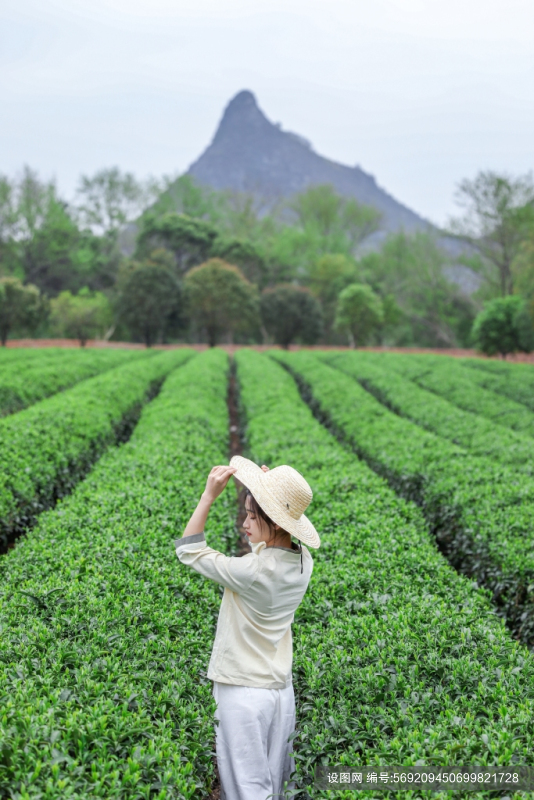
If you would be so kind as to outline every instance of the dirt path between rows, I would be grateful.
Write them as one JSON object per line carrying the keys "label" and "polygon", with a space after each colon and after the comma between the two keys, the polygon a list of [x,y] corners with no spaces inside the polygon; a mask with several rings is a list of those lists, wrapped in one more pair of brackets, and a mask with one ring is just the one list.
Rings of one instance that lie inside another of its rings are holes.
{"label": "dirt path between rows", "polygon": [[[228,404],[230,424],[230,457],[237,455],[242,455],[243,447],[242,449],[241,433],[238,402],[238,390],[236,376],[235,363],[232,357],[229,379],[228,396]],[[236,521],[236,525],[238,532],[238,547],[236,555],[241,556],[252,551],[246,535],[243,530],[242,526],[246,516],[245,501],[246,489],[242,484],[236,481],[238,500],[238,512]]]}
{"label": "dirt path between rows", "polygon": [[[240,432],[240,427],[238,397],[238,390],[236,377],[235,364],[232,358],[229,377],[227,401],[229,414],[229,425],[230,457],[237,455],[242,455],[242,444]],[[235,555],[241,556],[252,551],[250,545],[242,527],[246,515],[245,506],[245,497],[246,491],[244,486],[236,481],[237,491],[238,510],[236,520],[236,526],[238,533],[237,547]],[[220,780],[216,758],[214,756],[215,782],[208,800],[220,800]]]}

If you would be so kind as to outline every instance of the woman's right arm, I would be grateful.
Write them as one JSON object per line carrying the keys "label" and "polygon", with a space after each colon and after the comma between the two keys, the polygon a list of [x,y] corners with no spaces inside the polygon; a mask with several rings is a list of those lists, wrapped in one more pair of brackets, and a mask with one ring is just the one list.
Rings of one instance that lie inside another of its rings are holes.
{"label": "woman's right arm", "polygon": [[182,538],[188,537],[203,532],[205,525],[211,506],[214,501],[222,492],[226,486],[232,474],[236,473],[236,468],[227,466],[214,466],[210,472],[207,481],[206,486],[197,506],[185,528]]}
{"label": "woman's right arm", "polygon": [[204,576],[238,593],[249,588],[257,575],[258,565],[257,559],[231,556],[226,555],[208,546],[205,540],[204,528],[212,503],[223,491],[236,467],[216,466],[210,472],[203,494],[184,531],[183,537],[175,542],[176,555],[183,564],[191,567]]}

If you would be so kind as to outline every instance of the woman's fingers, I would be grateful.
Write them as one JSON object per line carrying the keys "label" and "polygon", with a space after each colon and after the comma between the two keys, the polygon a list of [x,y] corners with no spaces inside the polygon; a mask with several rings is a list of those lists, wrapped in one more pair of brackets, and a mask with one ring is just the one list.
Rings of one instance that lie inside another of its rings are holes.
{"label": "woman's fingers", "polygon": [[237,467],[231,467],[227,465],[216,465],[210,472],[207,483],[207,489],[216,496],[225,488],[232,474],[233,474],[237,471]]}
{"label": "woman's fingers", "polygon": [[217,478],[220,480],[226,480],[236,471],[236,467],[223,467],[219,473],[218,472]]}
{"label": "woman's fingers", "polygon": [[219,476],[223,474],[227,471],[229,470],[236,471],[236,467],[230,467],[227,465],[217,465],[212,468],[210,475],[217,476]]}

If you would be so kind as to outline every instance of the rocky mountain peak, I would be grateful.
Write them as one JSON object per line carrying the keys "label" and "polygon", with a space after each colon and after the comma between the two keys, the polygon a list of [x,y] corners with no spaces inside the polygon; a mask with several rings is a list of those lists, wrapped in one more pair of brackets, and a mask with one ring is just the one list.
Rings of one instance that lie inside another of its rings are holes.
{"label": "rocky mountain peak", "polygon": [[271,122],[259,107],[255,95],[248,89],[236,94],[227,105],[212,142],[195,163],[189,168],[188,173],[201,184],[217,189],[230,189],[253,193],[264,200],[288,197],[312,185],[331,184],[339,193],[375,207],[383,214],[383,231],[427,229],[428,223],[408,208],[397,201],[377,185],[373,176],[358,167],[349,167],[320,156],[312,148],[308,140],[297,134],[282,130],[280,126]]}
{"label": "rocky mountain peak", "polygon": [[[259,107],[255,95],[248,89],[237,93],[226,106],[212,142],[190,167],[188,173],[200,184],[219,190],[227,189],[250,193],[260,199],[263,210],[268,210],[271,202],[287,198],[312,186],[329,184],[340,194],[376,208],[382,216],[380,229],[365,240],[365,247],[378,247],[388,233],[403,230],[407,233],[432,230],[434,226],[397,200],[377,184],[373,176],[357,166],[350,167],[321,156],[313,150],[309,141],[298,134],[283,130],[279,124],[272,123]],[[458,264],[454,275],[449,278],[469,292],[465,281],[474,275],[468,268]],[[459,254],[458,242],[441,236],[440,242],[455,260]]]}
{"label": "rocky mountain peak", "polygon": [[251,91],[243,90],[230,100],[226,107],[212,143],[215,146],[236,135],[242,138],[247,131],[249,136],[262,130],[266,131],[272,126],[258,106],[255,96]]}

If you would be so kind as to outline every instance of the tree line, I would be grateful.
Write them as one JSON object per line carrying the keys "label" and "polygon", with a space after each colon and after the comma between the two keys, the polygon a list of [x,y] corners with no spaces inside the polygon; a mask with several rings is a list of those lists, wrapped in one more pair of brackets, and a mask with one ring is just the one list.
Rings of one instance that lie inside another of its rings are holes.
{"label": "tree line", "polygon": [[458,260],[479,274],[480,288],[470,297],[447,277],[452,262],[433,233],[390,233],[374,251],[366,251],[364,241],[380,230],[381,216],[375,209],[337,194],[332,186],[316,186],[268,207],[251,194],[213,191],[196,185],[189,177],[142,181],[113,167],[81,178],[73,202],[61,198],[53,182],[43,181],[27,166],[17,178],[0,177],[0,339],[25,333],[74,337],[83,345],[90,338],[140,341],[148,345],[169,342],[197,342],[276,343],[286,347],[293,343],[448,347],[477,345],[488,353],[534,349],[534,185],[530,175],[516,178],[487,171],[459,184],[456,196],[463,213],[451,221],[446,233],[466,246]]}

